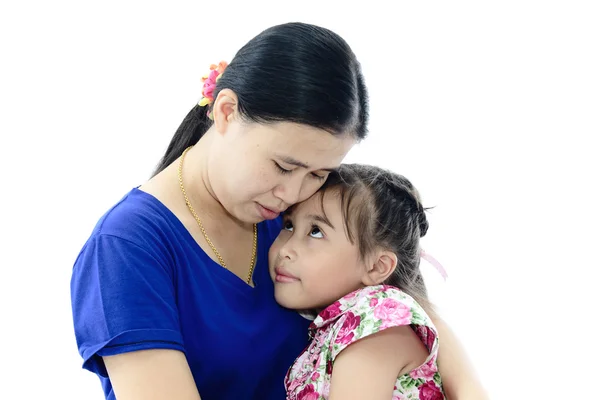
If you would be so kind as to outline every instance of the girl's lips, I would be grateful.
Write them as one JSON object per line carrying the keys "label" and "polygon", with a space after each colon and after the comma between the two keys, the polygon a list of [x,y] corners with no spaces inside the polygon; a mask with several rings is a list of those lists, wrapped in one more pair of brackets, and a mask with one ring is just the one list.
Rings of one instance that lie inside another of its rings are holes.
{"label": "girl's lips", "polygon": [[276,269],[275,267],[275,281],[281,283],[291,283],[299,281],[299,279],[286,271],[282,268],[281,267],[277,267]]}

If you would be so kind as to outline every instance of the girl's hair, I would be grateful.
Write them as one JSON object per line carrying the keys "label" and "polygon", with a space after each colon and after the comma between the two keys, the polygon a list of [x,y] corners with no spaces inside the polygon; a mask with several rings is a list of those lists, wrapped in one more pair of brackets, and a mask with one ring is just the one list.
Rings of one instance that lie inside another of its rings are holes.
{"label": "girl's hair", "polygon": [[331,174],[325,184],[320,190],[323,196],[327,191],[339,195],[346,234],[351,243],[358,245],[360,257],[364,258],[377,249],[393,251],[397,255],[398,262],[395,270],[384,283],[398,288],[412,297],[429,313],[434,311],[428,299],[426,288],[420,269],[420,238],[426,234],[429,225],[418,192],[409,180],[400,175],[374,166],[355,164],[342,164],[339,170]]}
{"label": "girl's hair", "polygon": [[[245,120],[259,123],[290,122],[302,124],[325,130],[334,135],[350,134],[358,140],[364,139],[367,133],[368,107],[368,97],[360,65],[350,47],[340,36],[325,28],[303,23],[289,23],[269,28],[255,37],[239,50],[218,81],[213,96],[215,100],[222,89],[229,88],[238,96],[238,111]],[[187,147],[195,145],[213,123],[207,116],[211,106],[201,107],[197,105],[188,114],[176,132],[154,174],[159,173],[180,156]]]}

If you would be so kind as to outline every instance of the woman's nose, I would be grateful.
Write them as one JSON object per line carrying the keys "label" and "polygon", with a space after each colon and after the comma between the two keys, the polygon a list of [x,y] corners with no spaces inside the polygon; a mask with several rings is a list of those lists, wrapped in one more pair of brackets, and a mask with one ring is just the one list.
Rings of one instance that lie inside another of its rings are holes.
{"label": "woman's nose", "polygon": [[301,176],[297,176],[292,179],[289,179],[277,186],[274,190],[274,195],[285,203],[286,208],[298,202],[302,188],[304,182]]}

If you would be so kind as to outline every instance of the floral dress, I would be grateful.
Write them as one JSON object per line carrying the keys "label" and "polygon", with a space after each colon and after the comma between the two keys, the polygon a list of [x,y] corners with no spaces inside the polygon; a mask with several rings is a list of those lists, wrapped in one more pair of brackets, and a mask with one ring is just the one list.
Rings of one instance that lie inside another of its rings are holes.
{"label": "floral dress", "polygon": [[410,325],[429,351],[429,356],[421,366],[405,374],[398,376],[391,400],[445,400],[442,388],[441,378],[437,368],[438,340],[437,332],[431,320],[415,300],[395,287],[381,285],[363,288],[347,295],[322,311],[310,326],[309,334],[313,339],[311,343],[290,368],[285,379],[288,400],[315,400],[328,399],[331,376],[335,358],[346,347],[356,341],[390,327]]}

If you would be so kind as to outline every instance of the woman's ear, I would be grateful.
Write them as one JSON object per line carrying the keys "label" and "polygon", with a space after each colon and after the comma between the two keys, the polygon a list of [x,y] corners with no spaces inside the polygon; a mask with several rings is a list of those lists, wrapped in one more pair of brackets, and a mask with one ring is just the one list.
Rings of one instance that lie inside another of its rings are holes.
{"label": "woman's ear", "polygon": [[230,89],[222,89],[215,100],[212,107],[212,112],[215,128],[220,134],[224,134],[227,130],[228,125],[237,117],[238,111],[238,96]]}
{"label": "woman's ear", "polygon": [[395,253],[388,251],[379,251],[371,257],[366,265],[367,269],[363,278],[362,283],[367,286],[372,286],[381,284],[386,281],[395,270],[397,265],[397,257]]}

